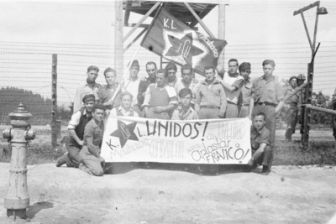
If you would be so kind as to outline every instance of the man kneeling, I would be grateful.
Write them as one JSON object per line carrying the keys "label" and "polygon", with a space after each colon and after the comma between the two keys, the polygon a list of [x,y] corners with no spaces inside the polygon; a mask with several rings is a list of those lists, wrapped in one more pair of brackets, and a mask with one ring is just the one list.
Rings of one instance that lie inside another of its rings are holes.
{"label": "man kneeling", "polygon": [[102,176],[104,173],[104,159],[100,155],[100,150],[103,138],[104,124],[105,107],[102,105],[95,105],[93,109],[92,120],[86,125],[84,133],[84,143],[82,149],[80,153],[81,162],[79,166],[80,169],[92,175],[98,176]]}
{"label": "man kneeling", "polygon": [[268,173],[270,172],[273,156],[272,147],[271,149],[270,140],[270,131],[265,127],[265,123],[266,117],[264,113],[259,113],[253,118],[253,122],[251,132],[251,144],[252,152],[253,154],[251,159],[248,164],[250,165],[252,169],[256,168],[259,165],[263,165],[262,173]]}

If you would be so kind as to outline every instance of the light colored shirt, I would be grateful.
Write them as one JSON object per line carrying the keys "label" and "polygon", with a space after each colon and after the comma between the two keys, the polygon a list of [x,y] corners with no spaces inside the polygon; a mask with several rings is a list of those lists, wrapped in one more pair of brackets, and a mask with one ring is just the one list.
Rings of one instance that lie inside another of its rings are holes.
{"label": "light colored shirt", "polygon": [[172,115],[172,120],[194,120],[198,119],[198,116],[194,109],[191,107],[186,111],[183,110],[182,107],[177,107],[179,108],[175,109]]}
{"label": "light colored shirt", "polygon": [[188,88],[192,91],[193,95],[193,99],[195,99],[196,95],[196,92],[200,85],[200,83],[195,80],[192,81],[189,86],[186,86],[182,80],[183,79],[179,79],[176,83],[175,85],[175,89],[178,97],[180,90],[182,90],[184,88]]}
{"label": "light colored shirt", "polygon": [[224,88],[227,99],[227,101],[236,104],[238,104],[238,100],[241,90],[242,85],[244,80],[243,77],[238,74],[234,76],[231,76],[227,73],[225,73],[223,78],[223,82],[231,86],[236,88],[236,90],[235,91],[231,91],[225,88]]}
{"label": "light colored shirt", "polygon": [[208,106],[221,108],[224,112],[227,104],[224,88],[220,82],[221,81],[215,80],[214,82],[210,83],[210,84],[205,81],[201,82],[200,86],[196,94],[196,104],[200,105],[200,107],[204,106]]}
{"label": "light colored shirt", "polygon": [[140,80],[139,78],[135,80],[128,80],[126,83],[125,90],[132,94],[133,98],[132,105],[138,104],[137,103],[137,97],[139,88]]}
{"label": "light colored shirt", "polygon": [[170,104],[178,104],[176,92],[174,88],[170,86],[167,85],[163,87],[157,87],[157,83],[153,84],[150,84],[146,91],[145,97],[144,101],[143,106],[147,106],[151,107],[156,106],[162,106]]}
{"label": "light colored shirt", "polygon": [[280,83],[277,78],[273,75],[267,78],[264,75],[258,78],[253,82],[252,89],[254,100],[254,102],[259,103],[271,103],[277,105],[277,104],[284,99],[283,89]]}
{"label": "light colored shirt", "polygon": [[87,84],[78,88],[77,88],[74,99],[74,104],[73,111],[74,113],[80,110],[80,109],[83,105],[83,104],[82,100],[85,95],[91,94],[95,95],[96,101],[100,100],[99,99],[98,95],[98,91],[101,86],[100,84],[96,83],[95,83],[93,87],[92,87]]}
{"label": "light colored shirt", "polygon": [[[104,104],[109,101],[113,96],[114,98],[113,103],[110,105],[112,109],[112,106],[116,105],[118,100],[118,96],[120,92],[119,84],[117,83],[116,83],[112,86],[104,85],[100,87],[97,93],[99,98],[99,102],[102,104]],[[117,91],[119,92],[116,92]]]}
{"label": "light colored shirt", "polygon": [[83,113],[81,112],[82,111],[78,111],[73,114],[72,115],[67,127],[69,129],[67,130],[72,130],[76,128],[78,125],[80,121],[80,119],[82,115],[82,114],[85,115],[87,114],[86,110],[84,110]]}
{"label": "light colored shirt", "polygon": [[241,89],[242,99],[242,105],[246,106],[250,104],[250,100],[252,96],[252,84],[249,80],[248,82],[245,82]]}

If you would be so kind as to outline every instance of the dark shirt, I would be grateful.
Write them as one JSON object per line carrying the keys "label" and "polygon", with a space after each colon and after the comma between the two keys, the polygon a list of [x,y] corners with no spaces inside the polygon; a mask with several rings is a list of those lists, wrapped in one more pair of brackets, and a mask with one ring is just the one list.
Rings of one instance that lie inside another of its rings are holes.
{"label": "dark shirt", "polygon": [[265,126],[260,130],[259,131],[257,130],[252,126],[251,131],[251,144],[252,150],[257,150],[260,146],[260,144],[264,143],[268,145],[270,144],[270,133],[269,131]]}
{"label": "dark shirt", "polygon": [[147,80],[144,80],[140,81],[138,90],[137,101],[138,105],[141,106],[143,104],[144,100],[144,94],[146,91],[148,87],[151,83],[155,83],[156,81],[155,77],[154,79],[149,77],[147,78],[145,79]]}

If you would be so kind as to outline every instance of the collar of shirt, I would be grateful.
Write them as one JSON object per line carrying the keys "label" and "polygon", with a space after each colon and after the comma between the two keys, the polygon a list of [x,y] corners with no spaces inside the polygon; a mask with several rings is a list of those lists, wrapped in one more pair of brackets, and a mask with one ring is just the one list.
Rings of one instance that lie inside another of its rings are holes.
{"label": "collar of shirt", "polygon": [[258,135],[256,136],[260,136],[265,130],[266,129],[264,125],[263,128],[262,128],[259,130],[257,130],[257,129],[253,127],[254,132]]}
{"label": "collar of shirt", "polygon": [[86,82],[85,86],[91,88],[92,89],[101,87],[100,86],[100,84],[96,83],[95,82],[92,88],[91,85],[87,83]]}
{"label": "collar of shirt", "polygon": [[184,111],[182,105],[179,110],[179,114],[180,118],[184,118],[191,114],[193,111],[193,110],[190,106],[187,111]]}
{"label": "collar of shirt", "polygon": [[262,78],[264,80],[267,82],[269,82],[275,80],[275,76],[271,75],[272,76],[267,76],[263,75]]}
{"label": "collar of shirt", "polygon": [[238,77],[239,75],[239,73],[238,72],[234,73],[228,73],[230,72],[226,73],[231,77]]}
{"label": "collar of shirt", "polygon": [[200,83],[203,85],[204,85],[208,86],[216,84],[220,84],[220,81],[216,79],[211,83],[209,83],[205,80]]}
{"label": "collar of shirt", "polygon": [[127,111],[121,106],[118,107],[119,112],[120,112],[125,115],[129,115],[131,113],[132,109],[131,109]]}

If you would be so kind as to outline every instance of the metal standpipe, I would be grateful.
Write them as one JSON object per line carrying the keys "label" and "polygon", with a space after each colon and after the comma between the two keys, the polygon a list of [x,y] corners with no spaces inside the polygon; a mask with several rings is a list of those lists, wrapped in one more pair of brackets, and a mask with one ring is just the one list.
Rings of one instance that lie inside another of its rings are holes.
{"label": "metal standpipe", "polygon": [[3,131],[3,137],[7,139],[11,146],[12,151],[10,165],[10,169],[8,193],[4,201],[4,206],[7,210],[7,217],[14,217],[14,220],[18,217],[22,219],[26,219],[26,210],[29,206],[29,198],[27,182],[27,145],[29,141],[35,138],[35,133],[30,127],[28,121],[32,114],[27,111],[21,102],[15,112],[9,114],[10,119],[10,123],[12,127]]}

